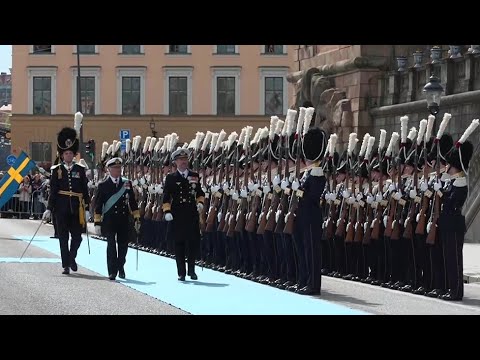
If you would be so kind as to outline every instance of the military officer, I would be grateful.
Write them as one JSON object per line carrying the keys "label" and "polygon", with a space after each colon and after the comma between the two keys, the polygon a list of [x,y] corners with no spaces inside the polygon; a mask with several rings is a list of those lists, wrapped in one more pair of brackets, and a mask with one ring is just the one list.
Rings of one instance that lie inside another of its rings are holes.
{"label": "military officer", "polygon": [[[107,239],[107,267],[110,280],[115,280],[117,273],[120,278],[124,279],[126,277],[124,267],[128,246],[130,229],[129,226],[131,213],[135,221],[135,228],[138,232],[140,224],[139,221],[140,215],[132,184],[129,180],[121,177],[122,158],[116,157],[109,160],[106,164],[109,171],[109,176],[99,183],[96,196],[94,217],[95,229],[97,235],[104,235]],[[117,251],[117,243],[118,245],[118,254]]]}
{"label": "military officer", "polygon": [[[72,128],[66,127],[59,132],[57,139],[57,150],[62,161],[51,167],[50,186],[50,192],[47,209],[43,215],[43,220],[49,220],[55,212],[56,230],[59,238],[63,270],[62,274],[70,274],[70,269],[77,272],[76,256],[82,240],[81,234],[83,228],[86,224],[86,220],[90,217],[89,212],[84,209],[88,208],[90,200],[88,192],[86,172],[84,166],[74,162],[74,156],[78,153],[79,143],[76,130]],[[69,250],[68,241],[71,233],[71,243]]]}
{"label": "military officer", "polygon": [[175,254],[179,281],[184,281],[187,274],[185,263],[185,256],[187,256],[188,270],[188,274],[192,280],[197,280],[198,278],[195,272],[195,261],[199,254],[200,241],[199,213],[203,208],[205,194],[201,187],[199,174],[188,169],[190,151],[184,148],[180,148],[172,153],[172,159],[176,165],[176,171],[167,175],[164,184],[164,198],[162,207],[165,215],[165,220],[171,224],[171,236],[173,236],[175,244]]}

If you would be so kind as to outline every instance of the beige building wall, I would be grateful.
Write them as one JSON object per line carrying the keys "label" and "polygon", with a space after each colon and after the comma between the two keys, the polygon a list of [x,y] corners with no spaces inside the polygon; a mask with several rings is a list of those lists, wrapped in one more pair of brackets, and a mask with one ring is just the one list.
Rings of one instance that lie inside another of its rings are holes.
{"label": "beige building wall", "polygon": [[[138,134],[145,135],[150,134],[150,121],[154,120],[158,136],[164,136],[171,128],[178,133],[181,141],[190,141],[197,129],[217,131],[223,128],[239,132],[246,124],[266,125],[271,117],[264,112],[265,76],[283,77],[283,116],[293,103],[294,87],[286,81],[287,74],[293,70],[295,45],[283,45],[283,54],[265,54],[265,45],[235,45],[235,54],[217,54],[217,45],[187,45],[187,54],[169,54],[169,45],[141,45],[141,54],[131,55],[122,54],[122,45],[96,45],[94,54],[80,54],[81,76],[95,76],[95,115],[84,114],[84,140],[93,139],[99,144],[118,138],[119,129],[129,129],[132,137]],[[12,50],[12,77],[15,83],[13,87],[12,149],[23,149],[30,153],[31,142],[52,142],[52,159],[55,155],[56,134],[63,125],[73,126],[73,115],[76,111],[76,84],[77,62],[76,45],[52,45],[51,53],[33,53],[34,45],[13,45]],[[121,75],[141,76],[141,106],[140,115],[121,115]],[[236,80],[235,89],[236,108],[234,116],[216,116],[216,76],[234,76]],[[168,110],[168,76],[188,76],[187,115],[170,116]],[[52,96],[51,115],[33,115],[33,76],[50,76],[52,80]]]}

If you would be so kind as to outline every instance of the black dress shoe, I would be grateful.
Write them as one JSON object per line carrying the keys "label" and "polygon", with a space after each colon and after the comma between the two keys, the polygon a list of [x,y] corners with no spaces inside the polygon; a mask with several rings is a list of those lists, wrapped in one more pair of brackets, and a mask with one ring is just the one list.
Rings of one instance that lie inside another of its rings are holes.
{"label": "black dress shoe", "polygon": [[295,292],[302,295],[313,295],[314,293],[313,289],[312,289],[308,286],[306,286],[300,289],[297,289]]}
{"label": "black dress shoe", "polygon": [[196,274],[194,273],[190,274],[189,275],[192,280],[198,280],[198,278]]}
{"label": "black dress shoe", "polygon": [[412,292],[414,290],[412,286],[410,285],[406,285],[403,287],[399,288],[400,291],[407,292]]}
{"label": "black dress shoe", "polygon": [[450,291],[445,294],[440,296],[441,299],[449,301],[462,301],[462,298],[460,297],[454,297]]}
{"label": "black dress shoe", "polygon": [[70,274],[70,270],[69,267],[65,267],[63,270],[62,274]]}
{"label": "black dress shoe", "polygon": [[353,274],[349,274],[342,277],[342,278],[346,280],[353,280],[354,276]]}
{"label": "black dress shoe", "polygon": [[377,286],[382,284],[381,281],[377,280],[373,280],[372,282],[371,280],[371,285]]}
{"label": "black dress shoe", "polygon": [[413,294],[421,295],[425,295],[426,291],[427,292],[425,288],[421,286],[420,287],[412,291]]}
{"label": "black dress shoe", "polygon": [[324,269],[321,270],[321,275],[327,275],[329,272],[329,270],[324,268]]}
{"label": "black dress shoe", "polygon": [[76,262],[75,259],[72,259],[70,263],[71,270],[75,272],[78,270],[78,267]]}
{"label": "black dress shoe", "polygon": [[185,281],[185,276],[179,276],[178,279],[180,281]]}
{"label": "black dress shoe", "polygon": [[438,298],[446,293],[444,292],[446,291],[439,289],[435,289],[425,294],[426,296],[434,298]]}
{"label": "black dress shoe", "polygon": [[125,279],[126,276],[125,273],[124,269],[120,269],[118,273],[118,276],[123,279]]}
{"label": "black dress shoe", "polygon": [[115,280],[116,276],[115,274],[109,274],[109,279],[111,280]]}

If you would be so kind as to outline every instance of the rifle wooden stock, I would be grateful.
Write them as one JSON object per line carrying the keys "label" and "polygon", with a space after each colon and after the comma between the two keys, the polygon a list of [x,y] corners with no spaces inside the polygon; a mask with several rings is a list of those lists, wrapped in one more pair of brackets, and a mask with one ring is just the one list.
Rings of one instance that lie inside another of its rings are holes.
{"label": "rifle wooden stock", "polygon": [[199,222],[200,228],[202,235],[206,230],[206,225],[207,227],[206,219],[207,215],[206,214],[206,209],[209,208],[210,203],[210,199],[209,197],[205,197],[203,209],[201,211],[199,215]]}
{"label": "rifle wooden stock", "polygon": [[325,227],[326,237],[328,239],[332,239],[335,234],[335,224],[337,211],[337,207],[335,203],[331,202],[329,210],[329,215],[327,219]]}
{"label": "rifle wooden stock", "polygon": [[438,224],[437,224],[440,213],[441,199],[437,192],[435,195],[434,203],[433,216],[431,223],[430,230],[428,234],[426,239],[426,243],[430,245],[434,245],[436,240],[437,230]]}
{"label": "rifle wooden stock", "polygon": [[363,240],[364,230],[363,231],[364,223],[363,225],[364,219],[364,215],[365,207],[363,207],[359,205],[357,209],[357,221],[355,227],[354,241],[355,243],[360,242],[360,244]]}
{"label": "rifle wooden stock", "polygon": [[233,202],[232,207],[232,211],[231,211],[227,227],[227,229],[226,233],[228,237],[233,237],[234,235],[236,224],[237,222],[238,204],[236,201],[231,201]]}
{"label": "rifle wooden stock", "polygon": [[219,197],[214,194],[211,195],[214,197],[213,203],[211,200],[211,205],[209,209],[206,221],[205,231],[209,232],[213,231],[215,223],[216,218],[218,213],[218,209],[220,202],[220,197]]}
{"label": "rifle wooden stock", "polygon": [[257,221],[257,216],[258,208],[261,202],[261,196],[257,193],[256,193],[253,199],[250,210],[247,217],[248,218],[247,223],[244,229],[248,232],[254,232],[256,231]]}
{"label": "rifle wooden stock", "polygon": [[424,235],[425,233],[427,222],[427,213],[429,205],[430,200],[424,193],[422,200],[422,204],[419,216],[419,220],[416,226],[415,233],[415,234],[420,235]]}
{"label": "rifle wooden stock", "polygon": [[387,223],[385,228],[384,235],[387,237],[391,237],[393,227],[392,227],[395,216],[396,210],[397,201],[393,198],[393,194],[390,194],[390,199],[389,210],[387,219]]}
{"label": "rifle wooden stock", "polygon": [[294,231],[294,225],[296,216],[296,212],[298,208],[299,200],[296,191],[291,195],[291,199],[288,212],[286,218],[285,227],[284,225],[283,233],[287,234],[292,235]]}
{"label": "rifle wooden stock", "polygon": [[[279,205],[277,209],[277,213],[279,211],[280,213],[278,217],[278,221],[276,223],[275,230],[274,228],[274,233],[283,233],[283,231],[285,227],[285,211],[288,207],[288,194],[287,196],[284,190]],[[272,214],[276,217],[276,213]]]}
{"label": "rifle wooden stock", "polygon": [[366,207],[366,221],[364,225],[364,230],[363,239],[362,243],[366,245],[370,244],[371,243],[372,235],[372,227],[371,227],[373,219],[373,209],[371,206],[371,204],[367,204]]}
{"label": "rifle wooden stock", "polygon": [[346,199],[342,198],[341,214],[337,223],[337,227],[335,232],[335,236],[338,237],[344,237],[346,233],[346,229],[347,221],[346,221],[348,214],[349,210],[349,206],[350,205],[346,204]]}
{"label": "rifle wooden stock", "polygon": [[[354,238],[355,231],[356,215],[356,211],[352,211],[352,208],[354,207],[354,204],[350,204],[352,205],[349,205],[350,209],[349,211],[350,215],[350,219],[348,223],[347,224],[346,229],[345,242],[348,243],[353,242]],[[353,212],[353,216],[352,213],[352,212]]]}
{"label": "rifle wooden stock", "polygon": [[246,198],[242,198],[238,209],[239,213],[238,218],[235,225],[235,232],[242,232],[244,228],[245,230],[246,224],[247,204],[247,200]]}
{"label": "rifle wooden stock", "polygon": [[279,205],[280,201],[280,194],[275,191],[274,190],[273,197],[273,198],[271,202],[271,206],[269,207],[267,215],[266,214],[267,220],[265,230],[270,231],[274,231],[276,224],[276,220],[275,218],[276,214],[276,210]]}
{"label": "rifle wooden stock", "polygon": [[273,194],[269,193],[265,195],[264,196],[263,201],[263,205],[261,213],[260,213],[258,222],[259,224],[257,228],[257,234],[259,235],[263,235],[265,231],[267,223],[267,214],[271,204],[272,200]]}

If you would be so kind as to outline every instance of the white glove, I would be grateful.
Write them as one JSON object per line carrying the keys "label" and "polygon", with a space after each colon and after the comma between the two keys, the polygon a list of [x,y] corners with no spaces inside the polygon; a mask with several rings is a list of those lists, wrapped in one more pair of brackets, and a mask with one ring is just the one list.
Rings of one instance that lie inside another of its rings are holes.
{"label": "white glove", "polygon": [[143,186],[145,183],[145,179],[143,176],[140,180],[140,184]]}
{"label": "white glove", "polygon": [[381,195],[380,193],[376,195],[376,202],[381,202],[383,199],[382,193]]}
{"label": "white glove", "polygon": [[95,225],[95,234],[99,236],[101,236],[102,235],[101,230],[101,226],[99,225]]}
{"label": "white glove", "polygon": [[359,201],[363,198],[363,194],[359,193],[359,195],[358,193],[356,197],[357,201]]}
{"label": "white glove", "polygon": [[251,192],[254,188],[254,186],[253,182],[249,182],[247,188],[248,186],[248,190]]}
{"label": "white glove", "polygon": [[263,187],[263,192],[264,194],[268,194],[270,191],[271,190],[269,185],[267,185]]}
{"label": "white glove", "polygon": [[355,203],[355,198],[352,196],[347,199],[347,204],[351,205],[351,204]]}
{"label": "white glove", "polygon": [[223,185],[223,189],[226,193],[227,190],[229,190],[228,184],[226,183],[224,183]]}
{"label": "white glove", "polygon": [[367,198],[367,200],[366,200],[368,204],[372,204],[374,200],[374,197],[370,195],[368,195]]}
{"label": "white glove", "polygon": [[388,216],[385,215],[383,219],[385,229],[387,226]]}
{"label": "white glove", "polygon": [[292,189],[293,191],[297,191],[300,185],[298,181],[296,179],[292,184]]}
{"label": "white glove", "polygon": [[442,186],[440,182],[436,182],[434,185],[434,190],[436,191],[440,190]]}
{"label": "white glove", "polygon": [[289,183],[288,180],[284,179],[286,180],[284,180],[281,182],[281,186],[282,190],[284,190],[288,187]]}
{"label": "white glove", "polygon": [[415,199],[417,195],[416,189],[412,189],[411,191],[410,189],[410,197],[411,199]]}
{"label": "white glove", "polygon": [[420,215],[422,214],[418,213],[416,217],[416,222],[418,223],[420,220]]}
{"label": "white glove", "polygon": [[219,185],[215,185],[211,187],[211,193],[214,194],[219,191],[220,187]]}
{"label": "white glove", "polygon": [[47,221],[51,220],[51,211],[49,210],[47,210],[43,213],[42,220],[46,220]]}
{"label": "white glove", "polygon": [[165,220],[168,221],[172,221],[173,219],[173,215],[170,213],[166,213],[165,216]]}
{"label": "white glove", "polygon": [[388,188],[389,191],[391,192],[395,190],[395,185],[394,184],[390,184]]}
{"label": "white glove", "polygon": [[200,212],[202,211],[204,207],[202,203],[198,203],[197,205],[197,209],[199,213]]}
{"label": "white glove", "polygon": [[259,189],[260,185],[260,184],[257,183],[253,185],[253,190],[256,191]]}
{"label": "white glove", "polygon": [[425,181],[423,181],[420,186],[420,190],[423,192],[425,192],[428,188],[428,183]]}
{"label": "white glove", "polygon": [[90,181],[88,181],[87,186],[90,190],[93,186],[93,183],[90,179]]}
{"label": "white glove", "polygon": [[138,185],[138,181],[136,178],[132,183],[133,186],[137,186]]}
{"label": "white glove", "polygon": [[280,176],[278,175],[276,175],[273,180],[273,182],[272,180],[274,186],[275,186],[279,185],[281,181],[280,180]]}
{"label": "white glove", "polygon": [[397,201],[401,199],[402,195],[401,191],[396,192],[393,196],[393,198]]}
{"label": "white glove", "polygon": [[342,196],[346,199],[350,197],[350,194],[348,190],[344,190],[342,194]]}
{"label": "white glove", "polygon": [[87,211],[89,210],[85,211],[85,218],[87,222],[90,218],[91,216],[91,215],[89,211]]}
{"label": "white glove", "polygon": [[278,223],[281,213],[282,213],[281,210],[278,210],[275,215],[275,219],[277,223]]}
{"label": "white glove", "polygon": [[238,200],[239,196],[237,192],[235,190],[232,194],[232,198],[234,201]]}
{"label": "white glove", "polygon": [[139,220],[135,220],[135,222],[134,227],[137,233],[140,231],[140,227],[141,225]]}
{"label": "white glove", "polygon": [[220,222],[222,217],[222,213],[220,211],[217,215],[217,219],[219,223]]}
{"label": "white glove", "polygon": [[155,192],[155,186],[153,185],[149,185],[148,188],[149,193],[152,194]]}
{"label": "white glove", "polygon": [[161,185],[157,185],[156,190],[158,194],[163,194],[163,187]]}
{"label": "white glove", "polygon": [[242,198],[247,198],[248,194],[246,189],[242,189],[240,195]]}

